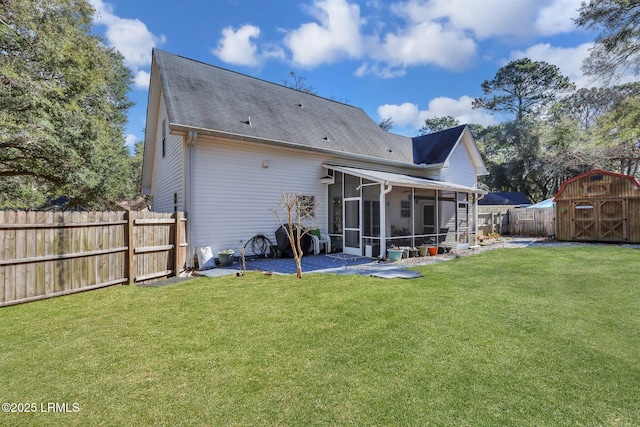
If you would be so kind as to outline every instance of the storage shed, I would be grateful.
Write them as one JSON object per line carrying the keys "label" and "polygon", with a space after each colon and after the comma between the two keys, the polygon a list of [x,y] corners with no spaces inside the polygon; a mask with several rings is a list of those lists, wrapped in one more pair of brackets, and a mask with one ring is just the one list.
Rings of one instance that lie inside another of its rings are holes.
{"label": "storage shed", "polygon": [[626,175],[600,170],[593,170],[565,181],[555,196],[554,201],[556,205],[556,229],[555,236],[557,240],[572,241],[617,242],[640,243],[640,185],[633,176]]}

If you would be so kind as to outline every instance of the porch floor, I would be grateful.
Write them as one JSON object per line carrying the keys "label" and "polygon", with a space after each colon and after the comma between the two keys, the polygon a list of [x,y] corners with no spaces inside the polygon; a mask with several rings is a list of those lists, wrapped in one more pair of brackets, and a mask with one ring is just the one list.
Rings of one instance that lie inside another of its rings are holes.
{"label": "porch floor", "polygon": [[[376,262],[376,260],[366,257],[338,253],[334,254],[305,255],[302,259],[302,268],[303,272],[310,272],[338,268],[348,268],[353,266]],[[296,264],[293,258],[261,258],[257,259],[246,259],[246,271],[270,271],[279,274],[295,274],[297,270]],[[216,269],[229,269],[235,272],[241,269],[241,262],[235,262],[232,266],[219,268]]]}
{"label": "porch floor", "polygon": [[[422,276],[417,273],[391,263],[378,263],[376,259],[360,256],[338,253],[330,254],[307,255],[302,258],[302,266],[303,274],[312,273],[355,274],[380,277],[412,278]],[[293,258],[250,259],[246,261],[246,271],[253,271],[272,272],[276,274],[295,274],[297,270],[296,264]],[[235,274],[242,269],[240,262],[236,262],[228,267],[218,267],[210,270],[198,271],[197,274],[212,277]]]}

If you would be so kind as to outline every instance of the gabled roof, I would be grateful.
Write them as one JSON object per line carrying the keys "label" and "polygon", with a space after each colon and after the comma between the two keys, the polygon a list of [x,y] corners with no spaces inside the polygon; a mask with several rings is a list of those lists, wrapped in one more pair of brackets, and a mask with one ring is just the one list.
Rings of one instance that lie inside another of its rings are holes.
{"label": "gabled roof", "polygon": [[412,165],[412,139],[382,130],[362,109],[214,66],[154,49],[152,71],[159,74],[161,87],[167,108],[170,128],[175,131],[187,131],[191,130],[238,139],[249,139],[332,152],[357,154]]}
{"label": "gabled roof", "polygon": [[416,137],[413,138],[413,159],[415,164],[444,164],[456,145],[467,125],[462,125],[456,127],[433,133]]}
{"label": "gabled roof", "polygon": [[640,183],[636,180],[634,176],[626,175],[618,173],[597,169],[594,170],[590,171],[565,180],[560,188],[554,196],[553,201],[556,202],[558,198],[562,193],[565,189],[568,184],[575,181],[582,179],[590,175],[607,175],[611,176],[618,177],[629,180],[635,187],[640,192]]}
{"label": "gabled roof", "polygon": [[524,193],[518,192],[493,192],[489,193],[480,200],[479,199],[478,205],[484,205],[482,206],[493,205],[531,205],[531,201]]}
{"label": "gabled roof", "polygon": [[413,138],[413,160],[415,164],[434,165],[439,165],[448,166],[449,161],[454,151],[460,144],[464,144],[467,151],[474,166],[477,175],[485,175],[488,173],[476,144],[470,131],[468,125],[461,125],[449,129]]}

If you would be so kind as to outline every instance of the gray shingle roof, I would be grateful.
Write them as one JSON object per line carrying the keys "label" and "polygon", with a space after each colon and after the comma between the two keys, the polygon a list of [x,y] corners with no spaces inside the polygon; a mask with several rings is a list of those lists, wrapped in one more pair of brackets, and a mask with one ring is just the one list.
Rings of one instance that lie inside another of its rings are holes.
{"label": "gray shingle roof", "polygon": [[360,108],[344,104],[207,64],[155,49],[153,53],[159,74],[171,125],[219,132],[246,137],[296,144],[311,148],[356,154],[411,164],[413,163],[412,139],[384,131]]}

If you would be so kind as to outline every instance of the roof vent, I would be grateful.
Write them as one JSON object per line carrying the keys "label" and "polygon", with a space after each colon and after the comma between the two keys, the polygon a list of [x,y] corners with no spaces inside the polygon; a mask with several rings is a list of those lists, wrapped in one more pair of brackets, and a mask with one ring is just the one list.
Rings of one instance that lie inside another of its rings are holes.
{"label": "roof vent", "polygon": [[295,105],[299,106],[297,107],[304,108],[303,105],[303,103],[301,102]]}
{"label": "roof vent", "polygon": [[251,120],[250,115],[247,120],[243,121],[242,122],[249,125],[250,127],[252,124]]}
{"label": "roof vent", "polygon": [[323,139],[329,142],[331,142],[331,140],[329,136],[330,135],[325,135],[327,136],[323,137]]}
{"label": "roof vent", "polygon": [[394,151],[392,149],[388,149],[388,152],[391,153]]}

